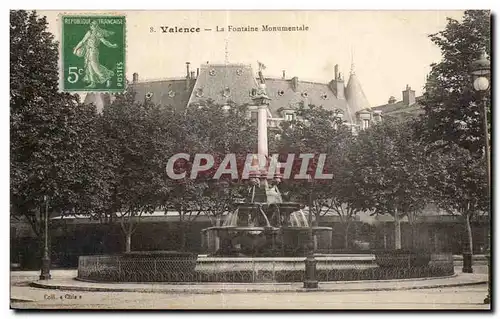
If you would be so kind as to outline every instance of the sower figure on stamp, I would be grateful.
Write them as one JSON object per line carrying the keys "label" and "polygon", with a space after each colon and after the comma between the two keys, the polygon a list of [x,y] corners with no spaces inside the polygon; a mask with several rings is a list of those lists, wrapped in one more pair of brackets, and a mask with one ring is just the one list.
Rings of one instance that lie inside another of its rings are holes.
{"label": "sower figure on stamp", "polygon": [[105,30],[99,27],[98,23],[95,21],[90,22],[90,30],[86,33],[84,37],[73,50],[74,54],[80,57],[84,57],[84,72],[85,70],[84,82],[89,83],[88,88],[95,88],[97,84],[101,84],[106,83],[108,88],[110,85],[110,79],[114,76],[114,72],[99,63],[99,44],[101,42],[108,47],[113,48],[117,48],[117,44],[113,44],[104,38],[114,34],[114,32]]}

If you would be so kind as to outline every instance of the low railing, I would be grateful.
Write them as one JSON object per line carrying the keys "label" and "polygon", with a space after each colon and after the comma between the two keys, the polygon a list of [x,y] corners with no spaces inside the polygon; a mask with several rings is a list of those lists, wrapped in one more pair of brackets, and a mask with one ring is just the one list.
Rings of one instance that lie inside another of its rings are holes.
{"label": "low railing", "polygon": [[[183,257],[161,256],[133,256],[120,255],[116,256],[83,256],[79,257],[78,279],[92,281],[117,282],[299,282],[304,280],[305,266],[305,258],[298,257],[284,258],[216,258],[207,257],[196,260]],[[453,263],[452,258],[420,267],[385,268],[376,266],[373,256],[322,256],[316,258],[316,276],[318,281],[336,281],[375,280],[445,276],[453,274]]]}

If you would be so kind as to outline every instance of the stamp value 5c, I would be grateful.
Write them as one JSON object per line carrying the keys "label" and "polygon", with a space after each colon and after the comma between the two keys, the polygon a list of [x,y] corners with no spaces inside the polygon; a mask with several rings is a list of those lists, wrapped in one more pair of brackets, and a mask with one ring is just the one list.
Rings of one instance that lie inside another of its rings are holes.
{"label": "stamp value 5c", "polygon": [[98,15],[78,16],[64,15],[62,19],[62,80],[62,90],[67,92],[84,91],[123,92],[126,88],[125,67],[125,60],[126,44],[125,40],[126,26],[126,20],[124,16],[104,16]]}

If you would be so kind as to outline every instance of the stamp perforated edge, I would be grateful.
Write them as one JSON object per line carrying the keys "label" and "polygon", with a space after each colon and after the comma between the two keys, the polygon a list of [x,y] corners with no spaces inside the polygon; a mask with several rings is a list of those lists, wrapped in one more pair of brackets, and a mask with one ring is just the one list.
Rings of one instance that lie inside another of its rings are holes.
{"label": "stamp perforated edge", "polygon": [[[57,16],[56,23],[58,24],[59,40],[58,46],[59,50],[58,55],[58,69],[59,73],[58,84],[58,91],[61,93],[79,94],[100,93],[107,94],[124,93],[127,89],[127,81],[126,77],[128,64],[127,61],[128,54],[127,29],[127,14],[123,11],[66,11],[64,12],[59,12]],[[110,16],[123,17],[125,20],[123,33],[124,53],[124,73],[125,75],[124,88],[120,90],[105,90],[107,89],[97,90],[92,89],[86,90],[64,90],[63,47],[63,17],[67,17],[69,16]]]}

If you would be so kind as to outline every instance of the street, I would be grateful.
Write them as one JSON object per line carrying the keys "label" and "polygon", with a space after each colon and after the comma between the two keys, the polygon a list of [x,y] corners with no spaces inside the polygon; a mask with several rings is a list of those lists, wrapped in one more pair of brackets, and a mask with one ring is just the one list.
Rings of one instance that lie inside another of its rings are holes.
{"label": "street", "polygon": [[17,289],[29,289],[36,292],[39,298],[34,302],[15,302],[11,304],[13,308],[22,309],[154,309],[488,309],[489,305],[484,305],[483,300],[487,290],[486,285],[450,288],[395,291],[340,293],[316,292],[304,293],[249,293],[217,294],[166,294],[115,292],[111,293],[101,292],[86,292],[54,291],[25,287],[17,287]]}
{"label": "street", "polygon": [[[10,307],[18,309],[354,309],[485,309],[489,309],[489,305],[484,305],[483,300],[487,292],[487,284],[480,285],[434,289],[425,289],[390,291],[342,292],[309,292],[257,293],[191,294],[120,292],[86,292],[38,289],[27,286],[29,281],[36,279],[36,272],[28,272],[23,276],[19,275],[11,276],[11,297],[23,297],[34,301],[28,302],[12,302]],[[54,271],[55,276],[70,276],[72,271]],[[487,267],[477,266],[474,271],[485,272]]]}

